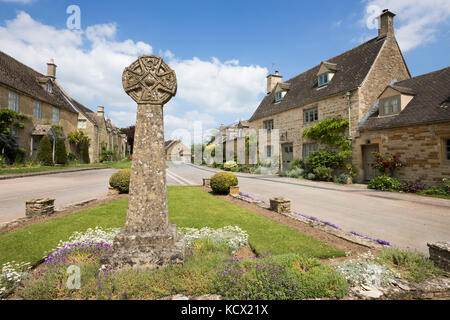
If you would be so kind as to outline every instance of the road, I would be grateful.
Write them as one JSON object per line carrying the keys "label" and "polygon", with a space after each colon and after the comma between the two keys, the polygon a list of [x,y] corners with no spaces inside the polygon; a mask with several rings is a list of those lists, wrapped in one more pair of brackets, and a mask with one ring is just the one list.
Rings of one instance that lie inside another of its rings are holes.
{"label": "road", "polygon": [[[238,173],[240,191],[267,203],[270,197],[284,197],[291,200],[291,207],[293,211],[331,222],[348,232],[353,231],[371,238],[384,240],[390,242],[393,246],[420,252],[428,255],[427,242],[442,241],[450,241],[450,200],[431,198],[416,195],[374,191],[368,189],[363,185],[339,185],[332,183],[328,183],[271,176],[260,176]],[[197,185],[202,183],[202,178],[210,177],[217,170],[209,168],[183,164],[176,164],[170,163],[167,175],[181,180],[180,185],[190,184]]]}
{"label": "road", "polygon": [[[348,186],[271,176],[261,176],[237,173],[241,191],[266,202],[272,197],[284,197],[291,200],[291,207],[293,211],[331,222],[346,231],[353,231],[372,238],[388,241],[395,247],[403,248],[428,254],[427,242],[450,241],[450,200],[430,198],[409,194],[382,192],[367,190],[363,185],[352,185]],[[25,216],[25,200],[51,197],[56,198],[55,206],[59,208],[71,203],[100,197],[107,194],[109,177],[116,169],[105,169],[70,173],[64,173],[7,180],[0,180],[0,223]],[[202,185],[202,178],[211,176],[219,170],[187,164],[168,163],[167,178],[167,185]]]}

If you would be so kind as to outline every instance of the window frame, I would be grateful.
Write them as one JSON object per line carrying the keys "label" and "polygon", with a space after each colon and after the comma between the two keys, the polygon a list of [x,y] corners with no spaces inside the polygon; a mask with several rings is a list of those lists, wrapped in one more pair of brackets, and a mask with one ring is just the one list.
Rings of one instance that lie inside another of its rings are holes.
{"label": "window frame", "polygon": [[[313,151],[317,151],[318,149],[318,144],[316,143],[303,143],[302,148],[302,158],[305,159],[310,156]],[[310,148],[313,146],[315,146],[314,148]]]}
{"label": "window frame", "polygon": [[[36,119],[42,119],[42,103],[39,101],[35,100],[33,103],[33,117]],[[38,112],[38,113],[36,112],[37,110]],[[38,105],[38,109],[37,107]]]}
{"label": "window frame", "polygon": [[[53,111],[52,118],[53,123],[59,124],[60,120],[60,109],[56,107],[53,107]],[[57,121],[55,121],[55,116],[57,116]]]}
{"label": "window frame", "polygon": [[[263,121],[263,128],[268,131],[270,132],[271,131],[274,129],[274,120],[272,119],[268,120]],[[269,126],[266,124],[271,124],[271,126]],[[271,128],[268,128],[269,127]]]}
{"label": "window frame", "polygon": [[[303,116],[304,124],[309,124],[313,123],[318,122],[319,117],[318,112],[318,106],[315,106],[315,107],[303,110]],[[312,111],[313,113],[313,121],[310,121],[310,115]]]}
{"label": "window frame", "polygon": [[280,102],[283,98],[283,92],[281,91],[279,91],[275,93],[274,103],[275,101],[275,103]]}
{"label": "window frame", "polygon": [[272,156],[272,145],[267,145],[266,148],[266,158],[271,158]]}
{"label": "window frame", "polygon": [[47,82],[46,85],[46,90],[48,93],[52,93],[53,86],[51,82]]}
{"label": "window frame", "polygon": [[[19,113],[19,96],[16,92],[10,91],[8,91],[8,109],[17,112],[15,113]],[[11,106],[11,105],[13,101],[14,106]],[[13,100],[12,98],[13,96]]]}
{"label": "window frame", "polygon": [[[389,97],[380,99],[379,105],[380,105],[379,111],[379,115],[382,116],[387,116],[396,115],[400,113],[401,111],[401,95],[397,95]],[[396,102],[397,109],[395,113],[393,109],[394,106],[393,101],[397,101]],[[388,102],[388,112],[385,112],[385,102]]]}
{"label": "window frame", "polygon": [[329,72],[326,72],[319,75],[318,76],[318,86],[319,88],[325,86],[329,83]]}
{"label": "window frame", "polygon": [[[86,129],[87,127],[87,120],[85,119],[78,119],[77,128],[80,129]],[[84,126],[80,126],[80,123],[84,123]]]}

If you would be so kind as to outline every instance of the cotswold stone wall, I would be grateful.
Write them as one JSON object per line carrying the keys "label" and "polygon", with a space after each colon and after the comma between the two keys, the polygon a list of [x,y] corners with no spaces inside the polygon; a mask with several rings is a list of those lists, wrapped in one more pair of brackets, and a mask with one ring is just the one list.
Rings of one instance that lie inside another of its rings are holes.
{"label": "cotswold stone wall", "polygon": [[[445,147],[445,140],[450,138],[450,122],[444,123],[403,127],[381,130],[362,132],[360,137],[354,147],[360,150],[367,140],[371,140],[371,144],[379,144],[379,149],[382,154],[390,153],[399,156],[400,160],[405,162],[406,166],[396,171],[396,176],[402,179],[416,181],[421,181],[430,185],[440,182],[442,178],[450,176],[450,160],[446,160]],[[362,157],[358,159],[360,167],[362,165]]]}

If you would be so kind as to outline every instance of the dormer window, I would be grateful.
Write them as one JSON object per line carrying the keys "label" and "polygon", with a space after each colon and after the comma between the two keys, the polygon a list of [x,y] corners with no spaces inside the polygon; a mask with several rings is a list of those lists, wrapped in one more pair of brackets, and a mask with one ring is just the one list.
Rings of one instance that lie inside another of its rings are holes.
{"label": "dormer window", "polygon": [[52,84],[51,82],[47,82],[46,85],[46,90],[48,93],[52,93]]}
{"label": "dormer window", "polygon": [[381,99],[380,100],[380,107],[379,112],[380,116],[394,115],[400,113],[400,95],[396,95],[396,96],[389,97]]}
{"label": "dormer window", "polygon": [[330,79],[329,75],[330,75],[329,71],[318,76],[318,87],[322,87],[328,84]]}
{"label": "dormer window", "polygon": [[275,94],[275,100],[273,101],[277,102],[280,102],[282,100],[283,96],[283,92],[281,91],[277,92]]}

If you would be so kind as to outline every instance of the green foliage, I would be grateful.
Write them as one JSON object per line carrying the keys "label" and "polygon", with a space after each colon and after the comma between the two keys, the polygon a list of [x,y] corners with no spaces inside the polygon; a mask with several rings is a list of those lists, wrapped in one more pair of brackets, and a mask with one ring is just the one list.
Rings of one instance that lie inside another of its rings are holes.
{"label": "green foliage", "polygon": [[377,259],[383,263],[387,264],[396,269],[407,279],[412,281],[419,282],[431,276],[443,274],[443,270],[437,268],[431,260],[418,253],[392,248],[388,248],[382,250],[377,253]]}
{"label": "green foliage", "polygon": [[124,169],[115,173],[110,177],[109,182],[110,186],[119,191],[119,193],[128,193],[129,191],[130,179],[130,175],[131,169]]}
{"label": "green foliage", "polygon": [[68,161],[71,162],[77,161],[77,159],[78,159],[76,154],[73,152],[68,152],[67,157],[68,157]]}
{"label": "green foliage", "polygon": [[298,159],[294,159],[289,165],[289,169],[291,170],[297,168],[305,169],[305,165],[304,160],[296,158]]}
{"label": "green foliage", "polygon": [[347,183],[347,179],[352,178],[352,175],[348,174],[342,174],[336,177],[334,177],[334,182],[340,184],[345,184]]}
{"label": "green foliage", "polygon": [[385,175],[381,175],[371,180],[368,185],[368,188],[373,189],[384,191],[395,191],[399,189],[401,185],[401,183],[398,179]]}
{"label": "green foliage", "polygon": [[0,108],[0,135],[2,134],[6,134],[10,133],[10,126],[13,125],[17,128],[24,128],[25,124],[21,122],[17,122],[20,120],[23,121],[27,120],[31,120],[31,117],[21,114],[15,112],[15,111],[5,108]]}
{"label": "green foliage", "polygon": [[210,185],[214,193],[221,194],[228,194],[230,191],[230,187],[233,186],[237,186],[238,184],[238,180],[236,176],[230,172],[220,172],[212,176],[210,181]]}
{"label": "green foliage", "polygon": [[114,161],[114,152],[110,150],[107,150],[107,146],[105,142],[103,140],[101,143],[101,147],[100,162],[109,162]]}
{"label": "green foliage", "polygon": [[90,164],[89,147],[89,141],[83,141],[80,146],[80,156],[82,163]]}
{"label": "green foliage", "polygon": [[333,118],[328,118],[318,123],[313,125],[309,128],[304,130],[302,135],[307,138],[326,144],[330,146],[335,147],[341,150],[350,150],[350,142],[345,135],[345,130],[348,128],[349,124],[348,120],[345,120],[340,117],[335,117]]}
{"label": "green foliage", "polygon": [[42,165],[48,166],[52,166],[54,165],[53,160],[53,150],[52,143],[48,136],[45,136],[41,139],[37,153],[36,158]]}
{"label": "green foliage", "polygon": [[89,154],[89,148],[90,140],[88,136],[85,131],[84,131],[80,129],[79,130],[69,133],[67,138],[70,143],[74,145],[75,145],[77,158],[81,160],[84,163],[90,163]]}
{"label": "green foliage", "polygon": [[25,149],[21,148],[18,148],[16,151],[15,159],[15,163],[19,164],[23,164],[27,158]]}
{"label": "green foliage", "polygon": [[55,155],[55,163],[65,165],[68,163],[68,158],[65,143],[66,142],[62,139],[58,139],[56,140]]}
{"label": "green foliage", "polygon": [[299,178],[303,177],[304,171],[302,168],[298,167],[294,167],[293,169],[287,170],[283,172],[280,173],[280,175],[284,177]]}
{"label": "green foliage", "polygon": [[312,170],[315,175],[316,180],[323,181],[331,181],[332,179],[332,173],[333,169],[331,168],[320,166],[317,167]]}

